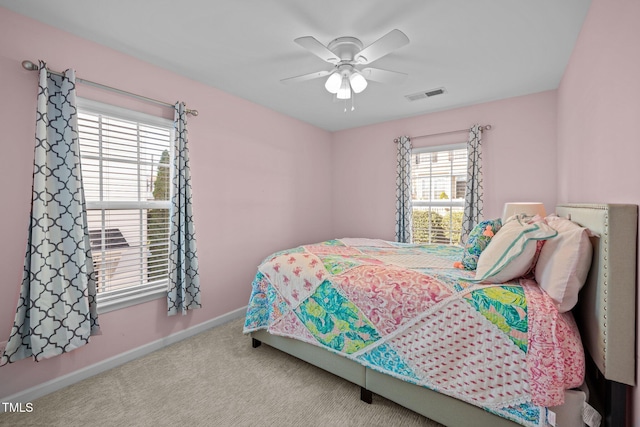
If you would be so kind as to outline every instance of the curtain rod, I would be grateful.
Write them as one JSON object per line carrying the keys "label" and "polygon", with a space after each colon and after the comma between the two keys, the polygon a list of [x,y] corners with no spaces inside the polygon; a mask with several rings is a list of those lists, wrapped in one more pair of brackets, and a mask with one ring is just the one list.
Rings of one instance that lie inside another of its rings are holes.
{"label": "curtain rod", "polygon": [[[102,89],[115,92],[124,95],[165,106],[174,107],[174,105],[166,102],[147,97],[126,91],[77,77],[76,80],[81,83],[96,87]],[[21,63],[23,68],[30,71],[35,71],[39,70],[39,66],[28,60],[26,60]],[[198,116],[198,111],[194,109],[186,109],[187,114],[190,114],[194,116]],[[49,72],[56,75],[63,76],[63,73],[48,69]]]}
{"label": "curtain rod", "polygon": [[[466,128],[468,129],[463,129],[451,131],[436,133],[416,136],[412,137],[408,137],[411,139],[416,139],[429,137],[443,135],[456,133],[467,132],[471,130],[471,128]],[[487,130],[491,130],[492,126],[490,124],[488,125],[480,126],[480,131]],[[396,138],[395,140],[394,138],[394,143],[400,142],[398,138]]]}

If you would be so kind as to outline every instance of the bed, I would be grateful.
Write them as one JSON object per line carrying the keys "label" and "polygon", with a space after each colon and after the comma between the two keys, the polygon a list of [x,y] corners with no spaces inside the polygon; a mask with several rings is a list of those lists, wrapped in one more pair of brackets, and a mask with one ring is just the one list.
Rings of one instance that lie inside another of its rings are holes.
{"label": "bed", "polygon": [[629,387],[635,385],[635,310],[637,205],[570,204],[557,206],[556,213],[590,230],[593,254],[588,276],[572,314],[561,314],[531,277],[488,285],[474,282],[474,272],[452,268],[462,249],[443,245],[406,245],[371,239],[340,239],[278,252],[264,259],[253,282],[244,331],[251,334],[254,348],[265,343],[361,386],[361,399],[370,404],[375,393],[447,426],[518,426],[573,425],[589,414],[584,412],[584,402],[587,398],[604,418],[604,425],[624,426],[627,418],[626,400]]}

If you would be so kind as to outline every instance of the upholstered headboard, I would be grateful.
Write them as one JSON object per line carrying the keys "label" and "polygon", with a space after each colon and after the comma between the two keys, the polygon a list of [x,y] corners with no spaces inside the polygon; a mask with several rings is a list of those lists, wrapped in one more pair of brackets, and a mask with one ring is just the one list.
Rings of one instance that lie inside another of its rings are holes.
{"label": "upholstered headboard", "polygon": [[594,249],[592,265],[586,284],[580,292],[578,305],[574,310],[585,347],[605,378],[629,385],[635,385],[636,349],[636,285],[638,206],[617,204],[566,204],[557,206],[556,213],[560,216],[568,216],[573,221],[589,229],[598,236],[591,238]]}

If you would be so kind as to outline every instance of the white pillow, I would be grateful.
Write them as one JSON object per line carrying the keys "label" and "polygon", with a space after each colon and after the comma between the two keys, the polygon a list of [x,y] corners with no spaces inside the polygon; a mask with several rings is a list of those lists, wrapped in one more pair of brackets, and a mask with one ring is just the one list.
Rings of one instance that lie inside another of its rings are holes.
{"label": "white pillow", "polygon": [[557,235],[556,231],[543,222],[539,222],[531,224],[519,217],[511,217],[495,235],[480,256],[477,264],[475,280],[484,283],[503,283],[522,276],[531,268],[535,255],[537,241],[550,239]]}
{"label": "white pillow", "polygon": [[567,219],[549,215],[546,219],[549,225],[559,233],[557,237],[545,243],[540,254],[535,271],[535,278],[539,285],[553,300],[559,312],[565,312],[571,310],[578,301],[578,294],[585,282],[591,265],[593,250],[589,237],[589,231]]}

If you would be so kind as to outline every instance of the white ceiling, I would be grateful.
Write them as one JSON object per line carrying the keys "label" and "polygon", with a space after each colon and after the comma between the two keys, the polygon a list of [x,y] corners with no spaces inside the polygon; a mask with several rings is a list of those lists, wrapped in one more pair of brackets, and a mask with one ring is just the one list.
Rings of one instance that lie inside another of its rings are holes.
{"label": "white ceiling", "polygon": [[[0,0],[1,6],[238,96],[330,131],[339,130],[483,102],[554,89],[558,86],[590,4],[589,0],[223,0],[54,0]],[[332,68],[327,64],[292,41],[300,36],[313,36],[325,45],[335,38],[343,36],[357,37],[367,46],[396,27],[410,38],[409,44],[374,62],[371,66],[409,74],[404,83],[394,86],[371,82],[365,91],[355,97],[355,110],[345,112],[343,102],[336,102],[323,86],[325,78],[289,85],[280,84],[280,79]],[[409,102],[404,96],[445,86],[446,95]]]}

